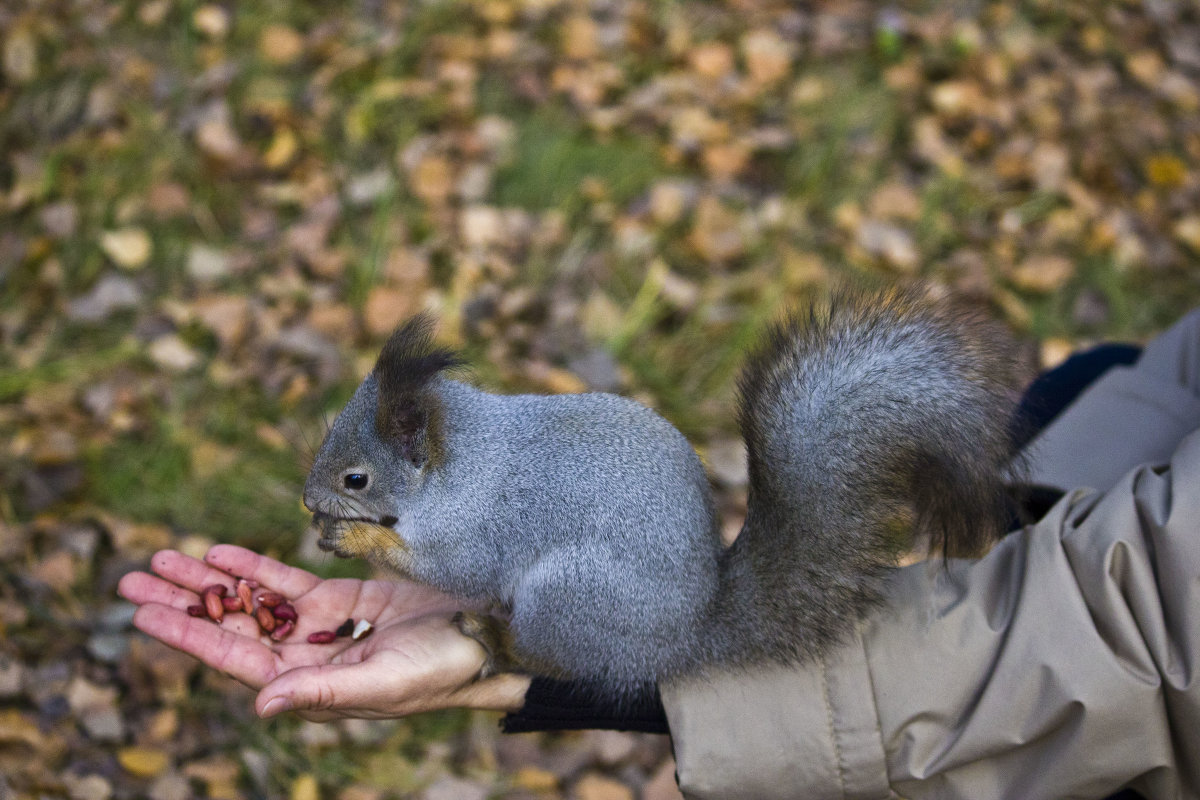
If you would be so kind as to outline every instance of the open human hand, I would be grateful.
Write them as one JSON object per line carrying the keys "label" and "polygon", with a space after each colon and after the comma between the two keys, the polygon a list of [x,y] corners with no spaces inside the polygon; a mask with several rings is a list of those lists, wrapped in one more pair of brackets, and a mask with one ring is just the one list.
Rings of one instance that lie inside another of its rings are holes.
{"label": "open human hand", "polygon": [[[135,571],[122,577],[117,592],[139,606],[132,620],[136,628],[259,691],[254,708],[264,718],[292,709],[307,719],[321,721],[340,717],[391,718],[452,706],[512,711],[521,708],[529,678],[511,674],[476,680],[486,656],[478,643],[460,633],[450,620],[464,606],[461,601],[414,582],[323,578],[240,547],[216,544],[201,561],[172,550],[159,551],[151,559],[152,574]],[[248,614],[228,614],[220,624],[187,615],[186,607],[198,603],[200,590],[213,583],[232,585],[237,576],[257,581],[262,588],[283,594],[295,607],[299,617],[296,631],[284,642],[271,641]],[[346,618],[367,619],[376,627],[372,635],[358,642],[342,637],[329,644],[310,644],[305,640],[311,632],[336,629]]]}

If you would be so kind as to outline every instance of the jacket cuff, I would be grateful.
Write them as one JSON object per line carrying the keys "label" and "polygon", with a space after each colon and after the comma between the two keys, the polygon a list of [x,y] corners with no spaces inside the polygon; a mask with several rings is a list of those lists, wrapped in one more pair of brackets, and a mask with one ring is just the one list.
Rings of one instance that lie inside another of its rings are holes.
{"label": "jacket cuff", "polygon": [[501,729],[506,733],[560,730],[601,729],[662,734],[669,733],[658,690],[652,685],[641,688],[615,700],[603,692],[582,682],[567,682],[534,676],[526,693],[524,706],[521,710],[507,714],[501,721]]}
{"label": "jacket cuff", "polygon": [[680,788],[689,800],[735,796],[742,798],[791,798],[800,786],[806,798],[892,798],[871,680],[860,633],[856,631],[848,641],[824,657],[803,667],[772,666],[710,674],[660,686],[674,745]]}

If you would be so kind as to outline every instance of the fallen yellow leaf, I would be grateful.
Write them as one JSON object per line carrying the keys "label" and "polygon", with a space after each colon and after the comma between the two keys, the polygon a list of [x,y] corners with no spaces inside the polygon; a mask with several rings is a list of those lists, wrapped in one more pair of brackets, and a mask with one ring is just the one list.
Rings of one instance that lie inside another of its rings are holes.
{"label": "fallen yellow leaf", "polygon": [[290,800],[319,800],[320,795],[318,783],[313,775],[309,773],[305,773],[296,778],[291,787],[290,796]]}
{"label": "fallen yellow leaf", "polygon": [[144,778],[153,777],[162,774],[168,767],[168,758],[166,752],[160,749],[147,747],[133,746],[120,749],[117,754],[117,759],[122,768],[133,775]]}
{"label": "fallen yellow leaf", "polygon": [[281,127],[275,133],[267,150],[263,156],[263,162],[269,169],[278,169],[283,167],[292,160],[298,149],[298,140],[294,132],[289,127]]}
{"label": "fallen yellow leaf", "polygon": [[1146,171],[1147,177],[1152,184],[1163,187],[1172,188],[1182,185],[1187,175],[1187,168],[1181,159],[1172,154],[1159,154],[1149,158],[1146,163]]}

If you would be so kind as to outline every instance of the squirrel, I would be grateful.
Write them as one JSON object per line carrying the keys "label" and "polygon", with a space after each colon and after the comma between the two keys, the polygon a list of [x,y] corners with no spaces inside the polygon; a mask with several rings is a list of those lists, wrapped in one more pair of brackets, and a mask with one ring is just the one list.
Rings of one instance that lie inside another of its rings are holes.
{"label": "squirrel", "polygon": [[307,478],[303,497],[325,550],[346,558],[360,556],[462,599],[497,606],[508,619],[461,613],[456,623],[489,651],[481,677],[501,670],[577,681],[617,698],[657,682],[718,668],[808,661],[828,650],[883,599],[888,573],[918,537],[932,537],[946,557],[974,555],[1001,533],[1007,520],[1004,475],[1011,458],[1014,364],[1002,334],[982,314],[909,286],[875,291],[842,291],[773,327],[740,376],[738,419],[748,453],[748,512],[734,543],[723,547],[709,481],[697,453],[679,431],[655,412],[633,400],[609,394],[496,395],[453,378],[460,356],[432,344],[433,318],[419,314],[391,334],[373,368],[331,426]]}

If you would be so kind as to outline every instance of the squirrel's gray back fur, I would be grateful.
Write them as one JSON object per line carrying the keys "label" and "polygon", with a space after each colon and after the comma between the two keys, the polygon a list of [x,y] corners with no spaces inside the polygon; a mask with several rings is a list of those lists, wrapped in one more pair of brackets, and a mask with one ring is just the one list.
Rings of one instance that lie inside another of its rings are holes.
{"label": "squirrel's gray back fur", "polygon": [[[910,290],[836,297],[828,306],[779,326],[742,376],[740,418],[750,460],[750,509],[738,541],[723,551],[708,483],[698,457],[677,430],[648,408],[614,395],[496,396],[437,374],[454,359],[429,344],[429,321],[420,319],[398,332],[326,438],[305,487],[305,504],[322,515],[382,521],[399,536],[401,557],[376,556],[421,581],[467,598],[493,601],[509,609],[515,650],[528,670],[556,677],[584,679],[615,695],[635,686],[714,666],[810,659],[835,642],[882,596],[887,571],[920,532],[932,535],[950,555],[971,553],[998,531],[1003,515],[1001,473],[1009,457],[1010,365],[987,323]],[[363,491],[347,492],[339,483],[355,469],[369,469],[381,477]]]}

